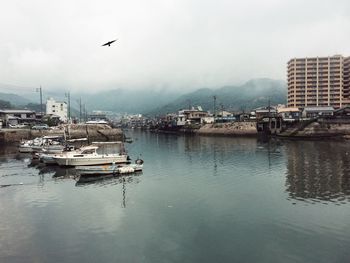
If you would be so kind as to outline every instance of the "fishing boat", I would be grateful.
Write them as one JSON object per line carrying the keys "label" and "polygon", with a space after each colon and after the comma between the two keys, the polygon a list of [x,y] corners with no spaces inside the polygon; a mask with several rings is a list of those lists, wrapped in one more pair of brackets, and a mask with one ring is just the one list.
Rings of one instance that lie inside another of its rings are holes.
{"label": "fishing boat", "polygon": [[42,138],[36,138],[32,140],[25,140],[21,141],[20,145],[19,146],[19,152],[22,153],[29,153],[33,152],[33,147],[39,146],[42,145]]}
{"label": "fishing boat", "polygon": [[44,137],[39,137],[32,140],[30,140],[22,141],[19,147],[19,152],[24,153],[40,152],[45,151],[49,153],[57,153],[62,152],[64,147],[63,144],[63,137],[61,136],[42,136]]}
{"label": "fishing boat", "polygon": [[99,143],[97,142],[92,145],[83,147],[78,151],[69,152],[65,152],[56,155],[52,158],[61,166],[76,166],[97,165],[117,163],[127,163],[128,159],[128,155],[126,154],[123,146],[118,149],[120,149],[119,154],[109,150],[110,146],[113,146],[121,144],[120,142],[109,142]]}
{"label": "fishing boat", "polygon": [[32,151],[32,141],[25,141],[21,142],[21,143],[19,147],[19,152],[22,153],[31,153]]}
{"label": "fishing boat", "polygon": [[142,171],[143,167],[143,164],[137,164],[139,163],[131,164],[116,164],[114,163],[110,165],[85,166],[79,166],[75,167],[76,170],[78,174],[83,175],[87,175],[92,176],[90,175],[95,175],[100,176],[98,175],[103,175],[114,174],[112,175],[119,174],[128,174],[136,172]]}

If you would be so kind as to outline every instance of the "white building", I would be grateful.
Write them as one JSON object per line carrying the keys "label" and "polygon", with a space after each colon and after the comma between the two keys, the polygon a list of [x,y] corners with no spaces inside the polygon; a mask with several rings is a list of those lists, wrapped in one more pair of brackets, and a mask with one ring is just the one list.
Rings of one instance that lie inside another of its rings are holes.
{"label": "white building", "polygon": [[67,103],[63,101],[59,102],[60,101],[56,101],[52,98],[49,98],[46,102],[46,114],[51,114],[59,116],[61,121],[66,122],[67,122],[68,119]]}

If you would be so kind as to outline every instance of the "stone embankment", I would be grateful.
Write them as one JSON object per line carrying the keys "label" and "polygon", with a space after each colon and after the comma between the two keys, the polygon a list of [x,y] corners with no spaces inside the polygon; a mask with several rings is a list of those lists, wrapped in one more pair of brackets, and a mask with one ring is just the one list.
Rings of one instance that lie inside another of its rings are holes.
{"label": "stone embankment", "polygon": [[223,123],[207,124],[198,129],[195,133],[201,135],[213,135],[234,136],[257,136],[258,133],[256,127],[256,122],[235,122],[231,123]]}
{"label": "stone embankment", "polygon": [[335,120],[329,119],[331,120],[320,120],[312,122],[304,126],[294,127],[289,128],[284,131],[278,135],[279,137],[292,138],[307,138],[311,139],[314,138],[333,138],[337,137],[350,138],[350,122],[347,120]]}
{"label": "stone embankment", "polygon": [[65,131],[67,136],[71,139],[75,139],[88,137],[90,141],[119,141],[123,139],[123,133],[121,129],[113,128],[107,125],[73,125],[73,124],[68,127],[66,126],[61,126],[57,128],[48,130],[42,130],[20,129],[0,129],[0,143],[12,143],[21,141],[23,139],[32,139],[37,137],[46,136],[63,136]]}

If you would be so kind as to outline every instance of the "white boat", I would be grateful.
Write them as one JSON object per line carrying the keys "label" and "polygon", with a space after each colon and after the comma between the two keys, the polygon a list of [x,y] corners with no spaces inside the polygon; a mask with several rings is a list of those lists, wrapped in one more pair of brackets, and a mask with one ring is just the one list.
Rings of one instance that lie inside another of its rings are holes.
{"label": "white boat", "polygon": [[55,155],[53,154],[40,154],[40,158],[39,156],[40,161],[46,164],[57,164],[56,160],[54,159]]}
{"label": "white boat", "polygon": [[75,149],[75,147],[71,145],[66,145],[64,148],[59,151],[56,152],[51,150],[45,150],[44,148],[43,152],[39,153],[37,153],[41,162],[42,162],[49,165],[53,164],[57,164],[56,159],[55,161],[54,157],[64,154],[69,153],[74,153],[74,152],[78,154],[80,153],[80,149]]}
{"label": "white boat", "polygon": [[19,152],[23,153],[40,152],[45,151],[49,153],[55,153],[62,152],[64,147],[62,144],[62,136],[43,136],[45,137],[40,137],[36,138],[33,140],[22,141],[19,147]]}
{"label": "white boat", "polygon": [[22,153],[30,153],[32,152],[32,148],[31,144],[27,143],[24,143],[20,145],[19,148],[19,152]]}
{"label": "white boat", "polygon": [[77,172],[81,175],[97,175],[120,174],[128,174],[136,172],[142,171],[143,167],[143,164],[136,164],[138,163],[132,164],[114,164],[116,163],[109,165],[86,166],[76,166],[75,168]]}
{"label": "white boat", "polygon": [[40,146],[42,143],[42,138],[36,138],[33,140],[26,140],[21,142],[19,148],[19,152],[22,153],[31,153],[33,151],[33,147],[38,146]]}
{"label": "white boat", "polygon": [[127,154],[121,153],[98,153],[97,150],[101,147],[97,146],[85,146],[87,147],[82,147],[80,151],[67,152],[61,153],[63,154],[58,154],[53,157],[56,162],[61,166],[75,166],[96,165],[116,163],[126,163],[128,158]]}
{"label": "white boat", "polygon": [[32,148],[32,152],[40,152],[38,153],[44,152],[48,154],[62,153],[63,149],[64,151],[65,146],[61,145],[47,145],[45,146],[33,146]]}

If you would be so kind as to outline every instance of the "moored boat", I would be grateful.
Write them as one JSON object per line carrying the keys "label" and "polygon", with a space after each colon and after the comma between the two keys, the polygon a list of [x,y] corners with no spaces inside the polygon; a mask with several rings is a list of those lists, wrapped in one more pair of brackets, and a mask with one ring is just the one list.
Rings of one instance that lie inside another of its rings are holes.
{"label": "moored boat", "polygon": [[136,172],[142,171],[143,167],[143,164],[136,164],[138,163],[132,164],[114,164],[116,163],[109,165],[86,166],[79,166],[75,167],[76,170],[78,174],[83,175],[97,175],[120,174],[128,174]]}
{"label": "moored boat", "polygon": [[22,153],[41,152],[45,151],[49,153],[55,153],[62,152],[64,147],[63,144],[63,137],[61,136],[42,136],[44,137],[39,137],[32,140],[30,140],[22,141],[20,145],[19,146],[19,152]]}
{"label": "moored boat", "polygon": [[54,160],[61,166],[76,166],[93,165],[97,165],[117,163],[125,163],[129,160],[127,154],[123,153],[98,153],[97,150],[101,147],[97,146],[85,146],[87,147],[82,147],[80,151],[67,152],[53,156]]}

